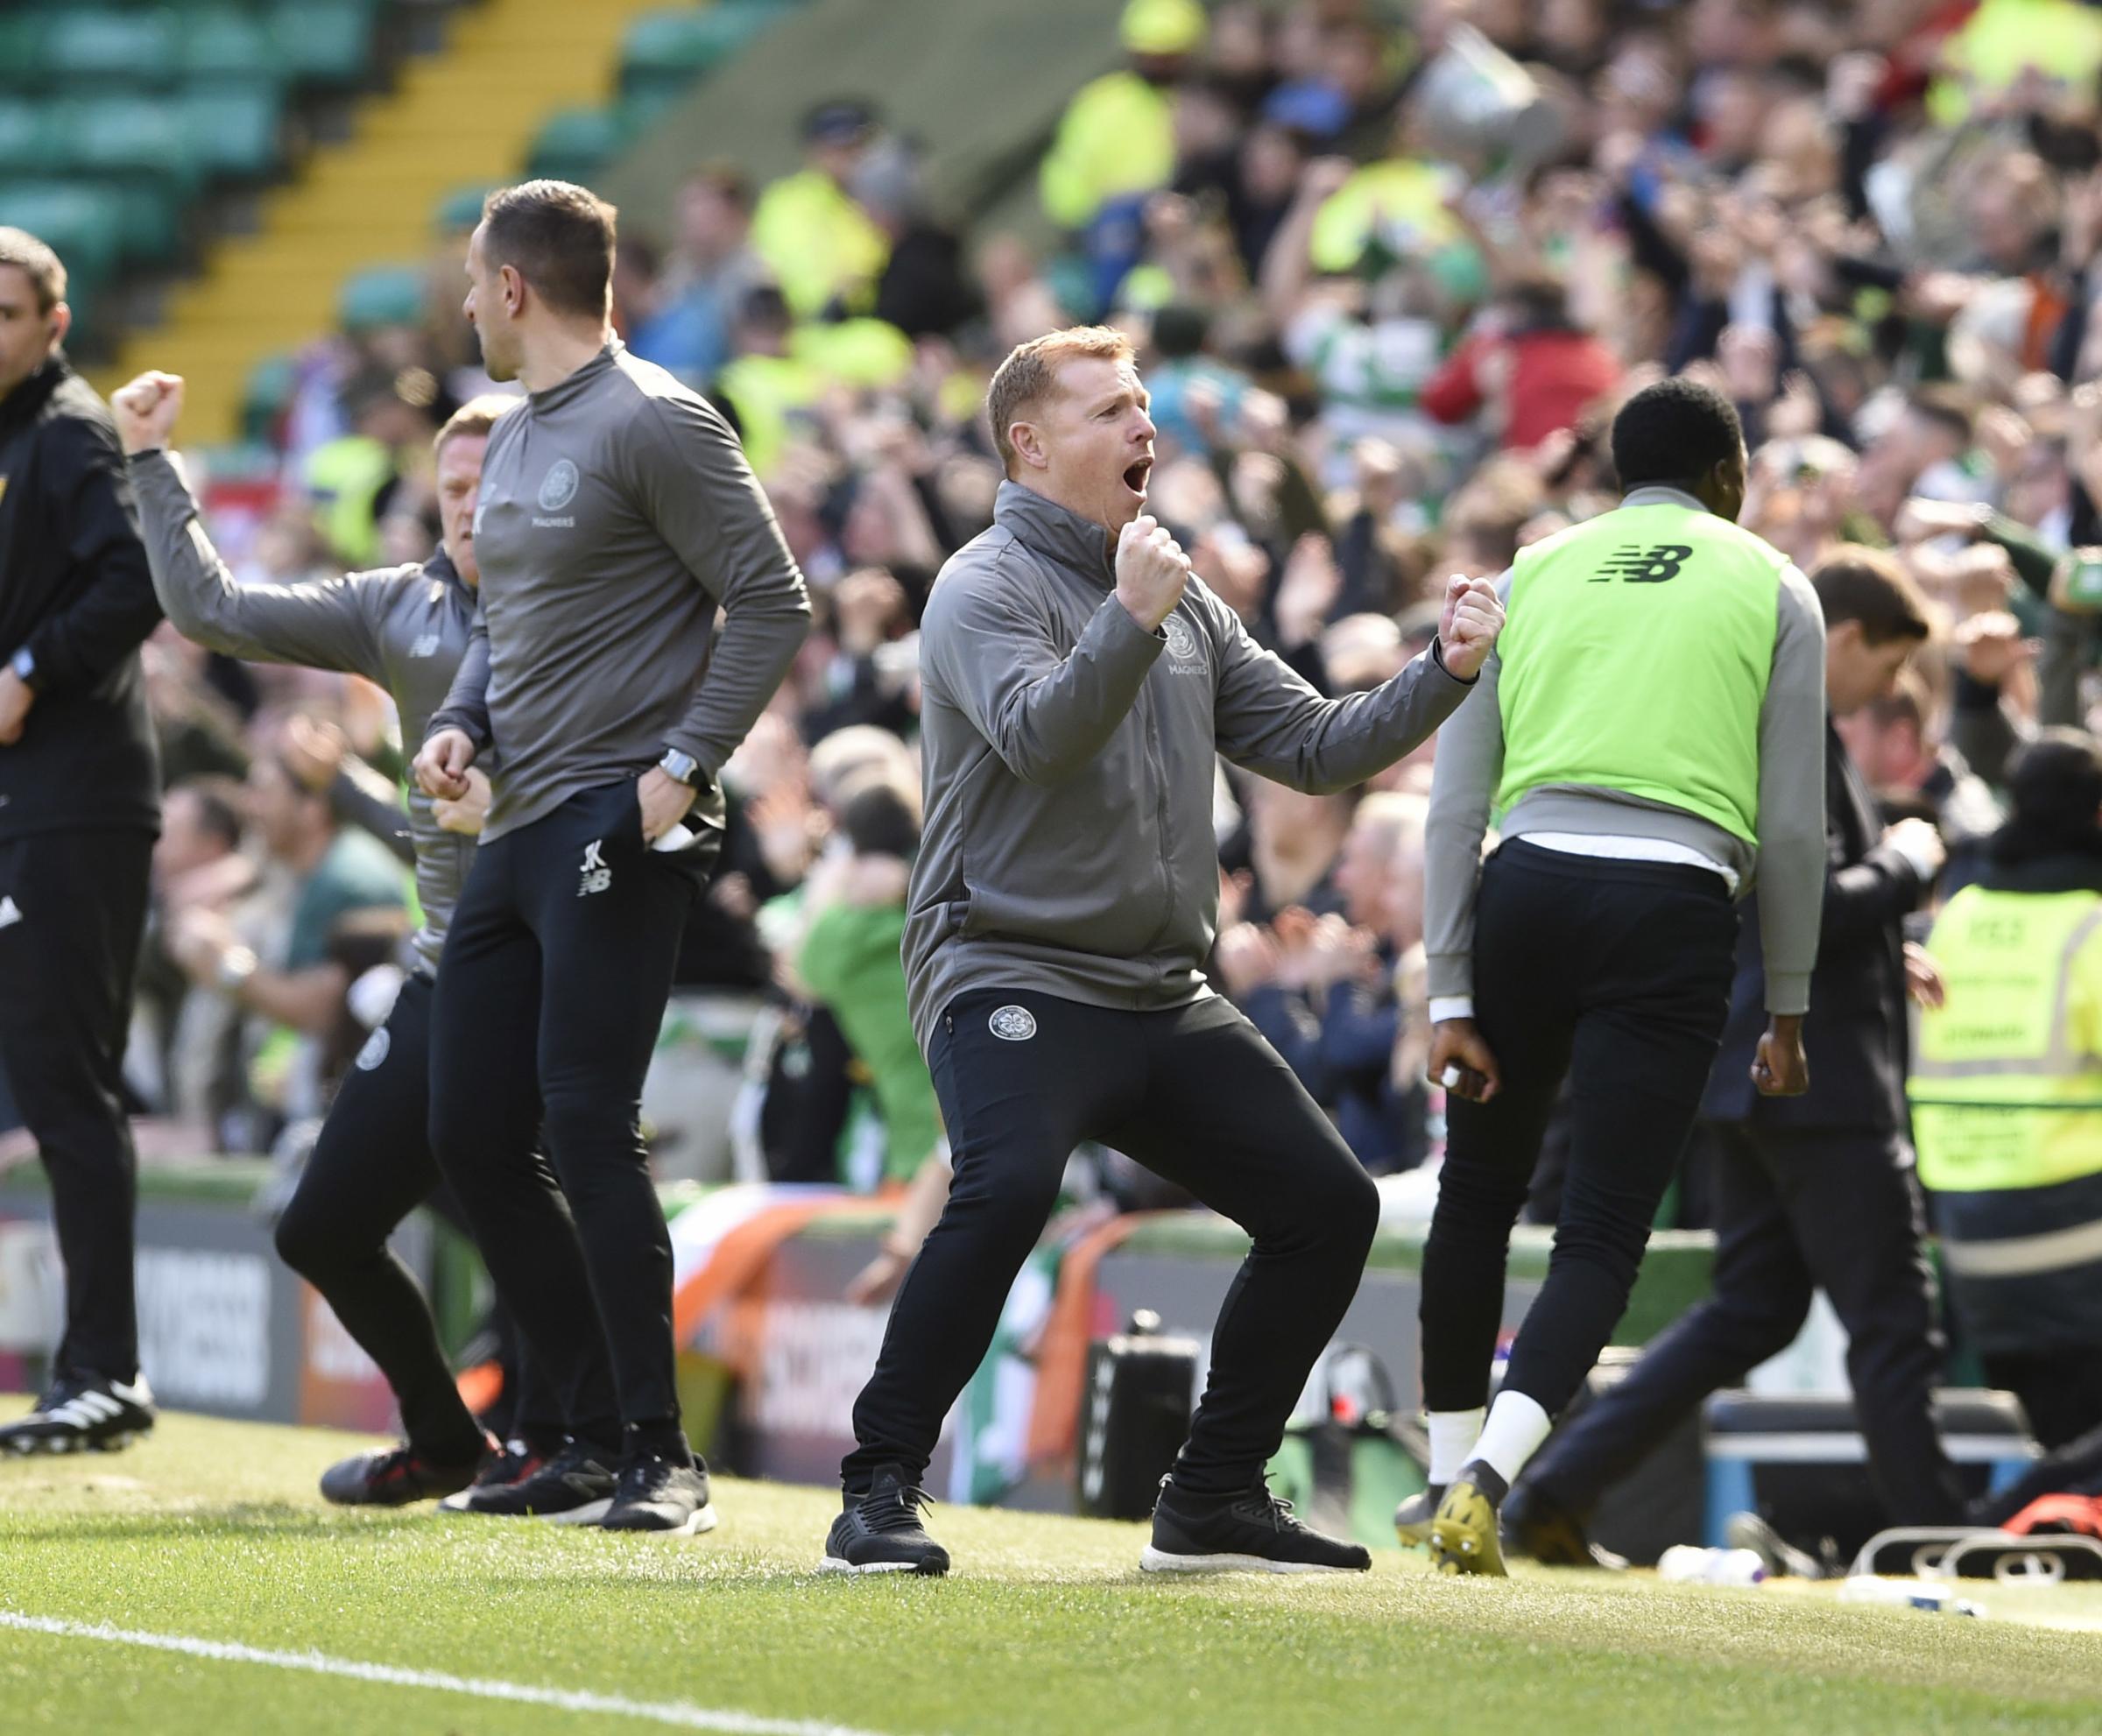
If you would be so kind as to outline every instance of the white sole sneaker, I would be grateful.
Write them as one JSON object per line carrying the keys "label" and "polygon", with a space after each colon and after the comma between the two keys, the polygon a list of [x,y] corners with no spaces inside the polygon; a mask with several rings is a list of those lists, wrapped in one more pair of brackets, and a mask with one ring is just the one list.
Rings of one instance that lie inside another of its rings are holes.
{"label": "white sole sneaker", "polygon": [[534,1515],[551,1524],[580,1526],[595,1525],[603,1519],[613,1504],[609,1497],[582,1504],[576,1507],[543,1515]]}
{"label": "white sole sneaker", "polygon": [[1243,1571],[1287,1574],[1360,1572],[1364,1570],[1310,1563],[1282,1562],[1261,1556],[1241,1554],[1181,1555],[1164,1551],[1149,1545],[1141,1552],[1140,1569],[1147,1572],[1192,1574]]}
{"label": "white sole sneaker", "polygon": [[656,1537],[696,1535],[714,1530],[718,1523],[718,1514],[710,1501],[696,1509],[682,1525],[663,1528],[620,1528],[616,1535]]}
{"label": "white sole sneaker", "polygon": [[902,1562],[891,1562],[856,1564],[841,1558],[827,1556],[821,1560],[818,1570],[822,1573],[860,1575],[905,1573],[909,1574],[916,1571],[915,1563]]}

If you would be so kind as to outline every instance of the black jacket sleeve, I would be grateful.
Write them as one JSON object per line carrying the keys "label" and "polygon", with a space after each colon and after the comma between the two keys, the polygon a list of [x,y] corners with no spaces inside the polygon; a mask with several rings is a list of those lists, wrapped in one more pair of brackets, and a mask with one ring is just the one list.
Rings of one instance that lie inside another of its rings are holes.
{"label": "black jacket sleeve", "polygon": [[25,641],[37,666],[39,687],[53,694],[94,688],[150,634],[163,616],[152,582],[122,452],[110,427],[82,417],[60,415],[44,431],[39,467],[47,495],[46,522],[65,527],[68,563],[91,576],[69,605],[46,617]]}

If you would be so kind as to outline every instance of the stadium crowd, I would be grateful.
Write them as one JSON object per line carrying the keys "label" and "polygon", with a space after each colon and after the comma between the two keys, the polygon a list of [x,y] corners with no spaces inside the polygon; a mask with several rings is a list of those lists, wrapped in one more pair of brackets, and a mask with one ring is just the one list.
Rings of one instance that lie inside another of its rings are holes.
{"label": "stadium crowd", "polygon": [[[706,392],[735,421],[812,591],[819,630],[730,770],[726,857],[689,930],[649,1102],[666,1175],[907,1183],[940,1148],[933,1094],[906,1023],[898,947],[919,814],[915,621],[941,563],[989,522],[1000,472],[979,409],[990,370],[1015,342],[1076,321],[1116,324],[1138,342],[1160,440],[1149,505],[1261,643],[1331,695],[1383,682],[1433,637],[1447,575],[1497,575],[1520,548],[1615,501],[1604,430],[1631,392],[1668,372],[1705,378],[1737,404],[1753,453],[1745,523],[1810,570],[1840,542],[1889,547],[1933,607],[1936,632],[1892,688],[1840,726],[1888,822],[1929,820],[1947,848],[1943,896],[1969,879],[2001,817],[2009,753],[2049,725],[2102,729],[2094,625],[2102,599],[2102,11],[2068,0],[1693,0],[1421,1],[1403,22],[1374,1],[1133,0],[1122,19],[1123,66],[1077,93],[1041,166],[1040,198],[1055,243],[957,231],[928,201],[908,122],[867,92],[811,113],[801,171],[758,188],[733,165],[696,166],[667,235],[626,224],[615,279],[616,321],[631,348]],[[164,627],[146,650],[169,794],[129,1078],[141,1109],[175,1120],[190,1148],[298,1153],[340,1071],[384,1013],[409,914],[397,723],[369,683],[207,655]],[[1397,1205],[1426,1215],[1442,1106],[1424,1078],[1423,840],[1432,743],[1359,792],[1307,796],[1221,768],[1215,807],[1224,876],[1214,977],[1284,1054]],[[316,342],[273,434],[281,487],[223,493],[213,534],[243,580],[288,580],[427,557],[439,525],[429,437],[453,408],[488,387],[459,308],[461,236],[434,241],[427,318]],[[267,1013],[233,1005],[242,957],[279,984]],[[1100,1183],[1121,1199],[1151,1185],[1104,1154]],[[1676,1210],[1701,1222],[1697,1163]]]}

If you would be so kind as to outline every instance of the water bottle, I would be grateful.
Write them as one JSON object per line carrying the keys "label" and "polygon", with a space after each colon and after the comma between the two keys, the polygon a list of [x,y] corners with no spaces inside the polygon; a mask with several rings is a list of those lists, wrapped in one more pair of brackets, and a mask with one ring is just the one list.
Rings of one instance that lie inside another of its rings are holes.
{"label": "water bottle", "polygon": [[1844,1603],[1910,1608],[1932,1613],[1976,1618],[1985,1615],[1981,1605],[1957,1596],[1951,1586],[1924,1579],[1864,1576],[1849,1577],[1841,1585],[1838,1599]]}
{"label": "water bottle", "polygon": [[1767,1576],[1765,1562],[1755,1551],[1741,1549],[1703,1548],[1693,1545],[1675,1545],[1663,1552],[1657,1563],[1658,1577],[1666,1583],[1746,1587],[1762,1583]]}

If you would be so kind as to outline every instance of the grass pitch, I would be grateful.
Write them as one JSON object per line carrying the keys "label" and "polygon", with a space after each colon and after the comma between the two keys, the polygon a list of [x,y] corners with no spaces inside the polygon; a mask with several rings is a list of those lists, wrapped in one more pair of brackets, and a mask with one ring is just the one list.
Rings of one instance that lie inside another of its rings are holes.
{"label": "grass pitch", "polygon": [[0,1461],[0,1731],[209,1732],[635,1732],[668,1725],[776,1736],[931,1736],[931,1732],[1352,1732],[1518,1730],[1548,1736],[1667,1731],[2095,1731],[2102,1728],[2102,1588],[1979,1591],[1989,1620],[1840,1605],[1818,1587],[1732,1591],[1537,1570],[1507,1582],[1438,1579],[1417,1556],[1386,1553],[1366,1577],[1238,1577],[1165,1584],[1136,1571],[1142,1528],[942,1507],[930,1521],[958,1563],[948,1581],[826,1578],[813,1570],[836,1500],[824,1492],[718,1479],[716,1533],[670,1542],[518,1521],[331,1510],[314,1493],[318,1470],[354,1444],[345,1436],[167,1415],[148,1443],[120,1456]]}

